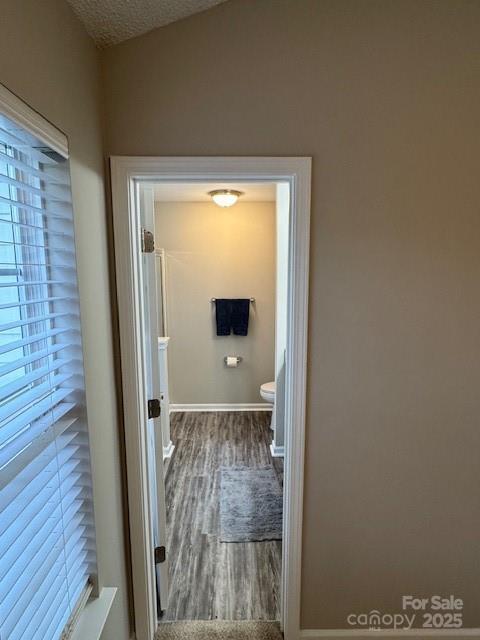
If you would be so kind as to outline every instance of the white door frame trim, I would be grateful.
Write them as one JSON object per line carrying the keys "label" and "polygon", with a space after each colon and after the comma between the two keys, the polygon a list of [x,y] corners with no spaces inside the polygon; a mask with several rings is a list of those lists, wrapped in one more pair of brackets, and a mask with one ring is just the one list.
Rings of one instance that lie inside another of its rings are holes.
{"label": "white door frame trim", "polygon": [[300,603],[306,396],[309,262],[311,157],[122,157],[111,157],[112,195],[120,337],[125,429],[134,604],[137,640],[152,640],[156,625],[155,589],[147,475],[146,439],[140,426],[145,423],[145,409],[143,405],[144,365],[141,354],[142,334],[138,286],[140,230],[135,186],[138,181],[173,182],[288,182],[290,186],[290,233],[287,354],[286,373],[285,470],[282,597],[282,621],[286,640],[298,640],[300,633]]}

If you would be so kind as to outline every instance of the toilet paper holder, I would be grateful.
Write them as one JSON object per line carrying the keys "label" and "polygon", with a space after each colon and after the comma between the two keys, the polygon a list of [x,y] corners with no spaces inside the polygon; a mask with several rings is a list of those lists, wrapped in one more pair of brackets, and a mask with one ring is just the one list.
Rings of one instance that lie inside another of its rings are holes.
{"label": "toilet paper holder", "polygon": [[[241,363],[243,360],[244,359],[240,356],[236,356],[236,359],[237,365]],[[233,356],[226,356],[225,355],[224,360],[225,365],[227,365],[227,358]]]}

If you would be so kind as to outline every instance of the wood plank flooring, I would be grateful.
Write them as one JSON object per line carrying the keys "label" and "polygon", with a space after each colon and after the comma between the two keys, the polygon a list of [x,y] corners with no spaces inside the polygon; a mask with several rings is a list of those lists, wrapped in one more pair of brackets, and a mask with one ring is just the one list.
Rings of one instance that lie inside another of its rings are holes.
{"label": "wood plank flooring", "polygon": [[[167,545],[170,585],[168,606],[162,620],[279,620],[280,609],[281,542],[221,543],[218,538],[219,498],[218,468],[223,465],[236,465],[261,466],[272,463],[269,447],[271,437],[269,412],[208,412],[202,413],[172,413],[171,418],[171,430],[175,451],[169,464],[166,479],[167,523]],[[275,458],[272,462],[281,482],[283,473],[283,459]]]}

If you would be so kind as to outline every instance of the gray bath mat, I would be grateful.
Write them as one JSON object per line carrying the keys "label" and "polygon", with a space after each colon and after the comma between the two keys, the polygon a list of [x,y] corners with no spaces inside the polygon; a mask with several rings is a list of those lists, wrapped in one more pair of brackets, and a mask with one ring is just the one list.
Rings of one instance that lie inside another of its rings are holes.
{"label": "gray bath mat", "polygon": [[220,467],[220,542],[244,542],[274,540],[282,540],[282,514],[283,500],[282,491],[273,468],[269,466],[259,468],[243,467]]}

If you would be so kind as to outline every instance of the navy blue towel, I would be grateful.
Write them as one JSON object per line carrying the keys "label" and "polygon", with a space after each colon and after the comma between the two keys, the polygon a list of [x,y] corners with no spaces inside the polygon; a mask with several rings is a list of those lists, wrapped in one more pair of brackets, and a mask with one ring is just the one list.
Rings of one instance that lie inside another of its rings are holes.
{"label": "navy blue towel", "polygon": [[234,335],[243,336],[248,336],[248,331],[249,320],[250,300],[248,299],[233,299],[231,302],[231,324]]}
{"label": "navy blue towel", "polygon": [[233,329],[234,335],[243,336],[247,336],[248,332],[250,301],[249,299],[221,299],[219,298],[215,300],[216,310],[216,336],[225,336],[229,335]]}
{"label": "navy blue towel", "polygon": [[218,297],[215,301],[216,315],[216,332],[217,336],[225,336],[230,335],[231,331],[231,300],[227,299],[218,299]]}

